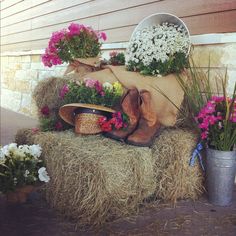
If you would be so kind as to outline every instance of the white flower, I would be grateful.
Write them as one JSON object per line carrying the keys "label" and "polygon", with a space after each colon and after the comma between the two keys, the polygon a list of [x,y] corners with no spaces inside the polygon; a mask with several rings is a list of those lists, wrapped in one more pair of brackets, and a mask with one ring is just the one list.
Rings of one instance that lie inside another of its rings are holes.
{"label": "white flower", "polygon": [[9,156],[10,155],[9,146],[10,145],[5,145],[5,146],[1,148],[1,149],[2,154],[0,155]]}
{"label": "white flower", "polygon": [[[174,54],[178,52],[182,53],[187,54],[189,47],[190,43],[188,35],[186,30],[181,26],[176,25],[167,23],[163,23],[162,25],[152,26],[148,27],[136,32],[135,37],[132,38],[128,47],[126,51],[126,66],[135,62],[137,66],[139,63],[143,63],[143,65],[148,67],[154,61],[158,62],[159,61],[163,63],[167,62]],[[160,72],[153,70],[152,74],[158,75]]]}
{"label": "white flower", "polygon": [[0,162],[4,161],[3,162],[5,161],[5,155],[2,150],[2,147],[0,150]]}
{"label": "white flower", "polygon": [[48,175],[48,174],[45,167],[41,167],[38,171],[39,176],[38,174],[38,176],[40,181],[47,182],[49,182],[50,178]]}
{"label": "white flower", "polygon": [[29,153],[36,158],[40,157],[40,156],[42,152],[42,147],[41,149],[40,145],[33,145],[29,146]]}
{"label": "white flower", "polygon": [[106,82],[104,83],[103,84],[103,88],[110,90],[114,89],[113,88],[112,84],[108,83],[110,82]]}
{"label": "white flower", "polygon": [[28,171],[30,170],[26,170],[24,174],[24,177],[27,178],[30,172]]}

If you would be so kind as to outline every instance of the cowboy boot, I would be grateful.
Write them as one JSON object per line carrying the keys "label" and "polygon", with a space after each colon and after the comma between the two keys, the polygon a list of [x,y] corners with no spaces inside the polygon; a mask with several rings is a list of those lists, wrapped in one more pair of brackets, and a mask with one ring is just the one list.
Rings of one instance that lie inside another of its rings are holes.
{"label": "cowboy boot", "polygon": [[142,102],[140,106],[140,110],[141,116],[139,121],[138,128],[129,136],[128,137],[126,141],[127,143],[132,145],[139,146],[147,147],[151,146],[159,128],[160,128],[160,124],[158,120],[157,116],[153,109],[151,101],[151,93],[145,90],[141,90],[140,93],[141,100]]}
{"label": "cowboy boot", "polygon": [[139,94],[138,90],[135,88],[130,88],[124,96],[121,102],[121,107],[123,112],[127,114],[129,118],[129,124],[127,128],[125,129],[115,130],[108,132],[104,134],[105,136],[116,140],[122,141],[136,129],[140,116],[140,112],[139,107],[140,106],[139,101],[140,101]]}

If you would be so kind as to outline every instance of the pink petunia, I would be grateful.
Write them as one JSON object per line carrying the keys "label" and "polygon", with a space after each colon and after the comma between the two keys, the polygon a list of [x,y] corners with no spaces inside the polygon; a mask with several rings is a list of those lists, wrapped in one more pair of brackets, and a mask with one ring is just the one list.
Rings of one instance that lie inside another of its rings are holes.
{"label": "pink petunia", "polygon": [[209,134],[205,131],[201,133],[201,139],[207,139],[208,135]]}
{"label": "pink petunia", "polygon": [[72,24],[68,27],[69,31],[68,35],[72,37],[72,36],[77,35],[79,35],[81,30],[82,28],[83,30],[83,25],[78,24],[74,23],[70,23]]}
{"label": "pink petunia", "polygon": [[69,92],[69,88],[67,84],[65,85],[64,85],[60,91],[60,95],[59,93],[60,98],[64,99],[65,95]]}
{"label": "pink petunia", "polygon": [[104,41],[106,41],[107,37],[106,33],[104,32],[100,32],[100,38]]}

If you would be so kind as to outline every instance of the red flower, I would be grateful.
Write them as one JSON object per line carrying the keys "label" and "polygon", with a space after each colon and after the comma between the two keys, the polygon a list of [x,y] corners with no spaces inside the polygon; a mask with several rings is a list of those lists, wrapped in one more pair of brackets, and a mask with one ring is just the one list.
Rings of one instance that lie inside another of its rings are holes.
{"label": "red flower", "polygon": [[43,114],[45,116],[49,116],[50,112],[50,110],[48,106],[47,105],[43,107],[42,107],[40,111],[42,115]]}
{"label": "red flower", "polygon": [[55,130],[60,131],[63,129],[63,126],[61,122],[59,121],[57,121],[55,125]]}

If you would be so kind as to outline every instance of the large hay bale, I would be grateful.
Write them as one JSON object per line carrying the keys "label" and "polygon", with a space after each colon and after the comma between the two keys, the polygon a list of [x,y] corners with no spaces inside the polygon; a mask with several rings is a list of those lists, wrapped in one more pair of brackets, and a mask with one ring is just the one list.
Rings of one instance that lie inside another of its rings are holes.
{"label": "large hay bale", "polygon": [[[95,226],[114,219],[118,217],[128,215],[138,211],[139,207],[148,197],[157,195],[165,200],[170,200],[174,201],[179,198],[191,198],[195,199],[200,193],[202,181],[201,173],[197,167],[192,168],[187,165],[188,161],[196,141],[191,133],[179,130],[172,130],[168,129],[161,134],[154,144],[153,148],[144,148],[131,146],[105,138],[99,135],[88,136],[76,135],[72,132],[51,132],[32,134],[32,132],[20,131],[17,135],[15,140],[33,142],[41,145],[43,149],[43,155],[51,180],[47,185],[46,190],[46,197],[51,206],[55,208],[67,216],[77,220],[79,226],[91,225]],[[22,135],[28,138],[21,138]]]}

